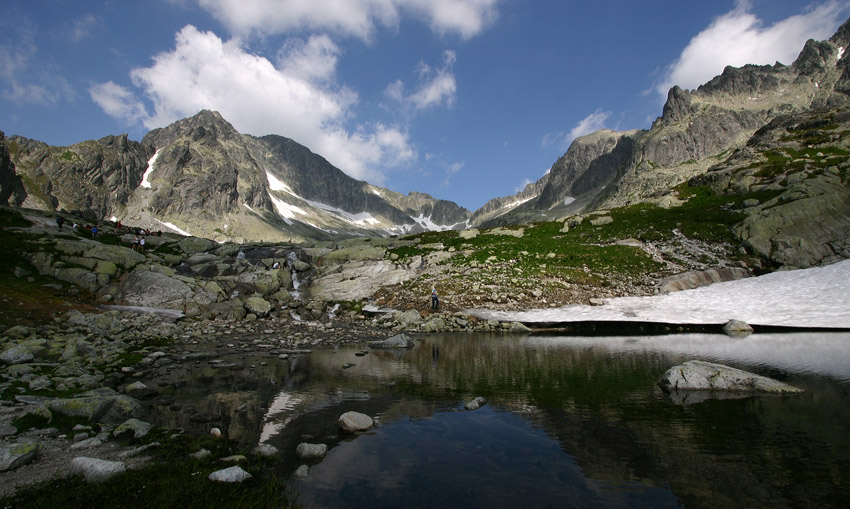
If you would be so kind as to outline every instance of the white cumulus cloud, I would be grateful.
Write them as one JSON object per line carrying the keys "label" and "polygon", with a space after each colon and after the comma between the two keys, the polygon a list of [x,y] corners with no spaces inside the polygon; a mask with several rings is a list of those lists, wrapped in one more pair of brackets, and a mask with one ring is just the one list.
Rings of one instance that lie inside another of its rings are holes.
{"label": "white cumulus cloud", "polygon": [[409,15],[421,19],[434,31],[441,34],[453,33],[467,39],[476,35],[497,18],[496,0],[197,0],[199,5],[209,12],[233,33],[241,36],[250,35],[266,36],[301,30],[324,31],[369,40],[379,26],[397,29],[402,15]]}
{"label": "white cumulus cloud", "polygon": [[141,120],[147,128],[161,127],[205,109],[217,110],[241,132],[257,135],[279,134],[292,138],[324,156],[333,164],[354,177],[380,182],[385,178],[381,170],[388,165],[400,165],[416,158],[405,129],[386,125],[358,126],[353,132],[344,126],[358,95],[345,87],[335,85],[336,60],[340,51],[328,37],[319,35],[304,41],[290,41],[284,45],[276,65],[266,58],[246,51],[239,39],[224,41],[211,32],[203,32],[189,24],[177,33],[175,49],[155,55],[151,67],[133,69],[131,80],[153,104],[153,112],[140,114],[141,102],[126,89],[109,82],[92,86],[89,91],[93,99],[110,115],[131,122]]}
{"label": "white cumulus cloud", "polygon": [[415,90],[409,94],[405,95],[405,84],[400,80],[396,80],[387,86],[384,93],[389,98],[413,107],[418,110],[444,105],[452,107],[456,96],[457,84],[452,68],[456,60],[456,54],[450,50],[446,50],[443,54],[443,66],[436,70],[421,61],[416,69],[419,81]]}
{"label": "white cumulus cloud", "polygon": [[578,122],[568,133],[564,134],[563,132],[551,133],[544,135],[541,146],[545,147],[557,143],[561,150],[566,150],[572,142],[577,138],[599,130],[607,128],[606,123],[612,112],[608,111],[603,111],[597,108],[597,110]]}
{"label": "white cumulus cloud", "polygon": [[745,0],[739,0],[733,10],[714,19],[708,27],[693,37],[677,59],[667,67],[664,77],[655,87],[656,92],[665,99],[668,91],[674,84],[686,89],[694,89],[722,72],[727,65],[738,67],[748,64],[772,64],[777,61],[787,65],[793,63],[807,39],[823,40],[830,37],[842,21],[847,12],[847,4],[831,0],[810,8],[804,13],[792,16],[767,27],[756,15],[750,13],[750,4]]}

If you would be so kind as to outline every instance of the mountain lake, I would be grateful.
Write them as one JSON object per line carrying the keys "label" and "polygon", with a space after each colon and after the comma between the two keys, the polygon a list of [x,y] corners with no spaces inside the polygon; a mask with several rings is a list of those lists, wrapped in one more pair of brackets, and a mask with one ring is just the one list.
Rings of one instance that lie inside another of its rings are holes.
{"label": "mountain lake", "polygon": [[[310,463],[309,476],[291,481],[300,503],[309,507],[816,507],[844,505],[850,491],[850,333],[781,333],[738,338],[709,334],[608,337],[537,335],[432,334],[416,337],[416,346],[408,350],[382,350],[353,346],[321,349],[283,359],[261,352],[214,356],[195,351],[196,361],[172,365],[158,380],[148,380],[167,398],[152,409],[162,425],[206,434],[213,425],[248,449],[264,442],[276,446],[284,459],[282,477],[289,477],[301,463],[294,454],[300,442],[328,444],[329,452],[323,460]],[[694,358],[716,362],[785,381],[806,391],[797,395],[678,393],[664,394],[656,383],[668,368]],[[340,435],[337,418],[351,409],[372,416],[378,425],[362,435]],[[488,399],[483,407],[468,412],[463,405],[479,396]],[[195,422],[198,412],[223,415],[219,422]]]}

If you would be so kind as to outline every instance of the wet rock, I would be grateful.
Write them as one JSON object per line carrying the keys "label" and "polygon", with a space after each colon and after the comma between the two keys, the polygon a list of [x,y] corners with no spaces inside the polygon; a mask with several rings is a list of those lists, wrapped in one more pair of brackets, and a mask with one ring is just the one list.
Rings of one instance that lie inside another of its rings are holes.
{"label": "wet rock", "polygon": [[661,378],[658,384],[665,392],[682,390],[742,392],[759,392],[789,394],[803,392],[803,390],[776,380],[719,364],[696,360],[692,360],[680,365],[670,368]]}
{"label": "wet rock", "polygon": [[302,460],[313,460],[325,458],[328,449],[326,444],[314,444],[303,442],[296,447],[296,456]]}
{"label": "wet rock", "polygon": [[292,475],[296,478],[303,479],[309,477],[309,466],[307,465],[300,465],[295,471]]}
{"label": "wet rock", "polygon": [[469,410],[476,410],[482,406],[486,405],[486,398],[482,397],[477,397],[464,405],[464,409]]}
{"label": "wet rock", "polygon": [[373,419],[367,415],[358,412],[350,411],[341,415],[338,420],[339,429],[344,433],[352,433],[365,431],[373,427],[374,423]]}
{"label": "wet rock", "polygon": [[126,468],[124,463],[86,457],[77,457],[72,460],[70,471],[72,475],[82,475],[88,483],[96,483],[105,481],[119,474],[124,472]]}
{"label": "wet rock", "polygon": [[219,482],[238,483],[246,480],[252,478],[251,474],[250,474],[238,466],[234,466],[213,472],[207,478],[212,481]]}
{"label": "wet rock", "polygon": [[16,444],[11,444],[0,447],[0,472],[3,472],[16,469],[36,460],[40,446],[38,443],[18,443]]}
{"label": "wet rock", "polygon": [[376,341],[371,341],[367,343],[369,347],[374,348],[410,348],[415,346],[415,342],[408,336],[404,334],[400,334],[384,340]]}

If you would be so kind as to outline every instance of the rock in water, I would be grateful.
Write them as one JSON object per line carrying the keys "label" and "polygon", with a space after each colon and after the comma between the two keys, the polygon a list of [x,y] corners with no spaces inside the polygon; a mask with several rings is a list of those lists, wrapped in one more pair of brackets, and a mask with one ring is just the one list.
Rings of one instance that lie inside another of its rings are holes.
{"label": "rock in water", "polygon": [[404,334],[400,334],[384,340],[367,342],[369,347],[376,348],[410,348],[415,345],[414,341],[408,336]]}
{"label": "rock in water", "polygon": [[345,433],[351,433],[365,431],[371,428],[374,424],[373,418],[358,412],[350,411],[343,414],[339,417],[338,422],[341,431]]}
{"label": "rock in water", "polygon": [[124,472],[126,469],[124,462],[117,462],[85,457],[77,457],[72,460],[71,465],[71,471],[72,475],[82,475],[87,482],[101,482],[109,479],[120,473]]}
{"label": "rock in water", "polygon": [[738,320],[733,320],[729,321],[724,325],[722,329],[727,335],[734,336],[740,336],[747,335],[753,332],[753,328],[745,322]]}
{"label": "rock in water", "polygon": [[482,397],[477,397],[463,406],[467,410],[476,410],[482,406],[486,405],[486,398]]}
{"label": "rock in water", "polygon": [[299,459],[306,460],[322,459],[326,456],[328,448],[326,444],[321,444],[299,443],[296,449],[296,454]]}
{"label": "rock in water", "polygon": [[696,360],[692,360],[680,365],[673,367],[666,371],[657,384],[666,392],[680,390],[746,392],[761,392],[786,394],[803,392],[803,390],[776,380],[719,364]]}
{"label": "rock in water", "polygon": [[213,472],[207,478],[212,481],[233,483],[236,482],[242,482],[253,477],[253,476],[238,466],[231,467]]}

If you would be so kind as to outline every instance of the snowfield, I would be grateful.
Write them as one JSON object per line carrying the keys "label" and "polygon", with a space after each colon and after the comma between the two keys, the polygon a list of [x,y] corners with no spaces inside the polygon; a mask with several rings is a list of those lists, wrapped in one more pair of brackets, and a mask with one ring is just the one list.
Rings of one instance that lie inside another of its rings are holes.
{"label": "snowfield", "polygon": [[571,305],[558,308],[511,312],[475,310],[469,312],[480,318],[529,322],[626,321],[680,324],[722,324],[731,319],[741,320],[754,325],[767,325],[797,327],[850,328],[850,259],[826,266],[799,270],[777,272],[757,277],[711,285],[695,289],[647,297],[627,297],[606,299],[605,306]]}

